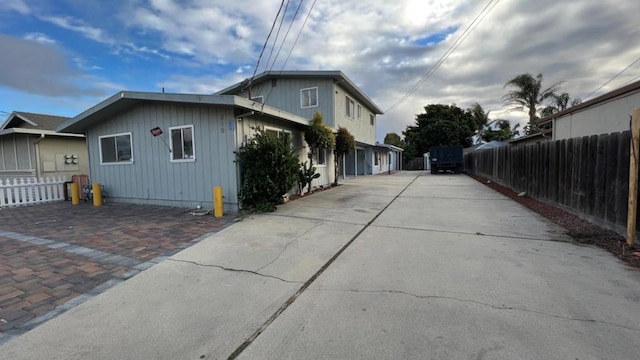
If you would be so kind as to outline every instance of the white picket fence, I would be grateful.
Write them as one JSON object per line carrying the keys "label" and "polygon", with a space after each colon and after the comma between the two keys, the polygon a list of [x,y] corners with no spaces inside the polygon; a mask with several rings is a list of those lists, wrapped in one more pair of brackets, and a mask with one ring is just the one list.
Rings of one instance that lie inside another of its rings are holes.
{"label": "white picket fence", "polygon": [[0,208],[5,207],[34,204],[64,200],[64,188],[66,180],[64,177],[59,177],[55,178],[25,178],[0,180]]}

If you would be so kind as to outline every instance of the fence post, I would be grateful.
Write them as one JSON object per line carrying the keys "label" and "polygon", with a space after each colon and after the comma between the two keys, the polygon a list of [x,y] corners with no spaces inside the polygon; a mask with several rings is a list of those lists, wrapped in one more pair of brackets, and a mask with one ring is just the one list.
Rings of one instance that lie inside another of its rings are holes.
{"label": "fence post", "polygon": [[635,243],[636,229],[637,195],[638,183],[638,165],[640,149],[640,109],[634,109],[631,121],[631,133],[629,179],[628,217],[627,220],[627,245],[631,246]]}

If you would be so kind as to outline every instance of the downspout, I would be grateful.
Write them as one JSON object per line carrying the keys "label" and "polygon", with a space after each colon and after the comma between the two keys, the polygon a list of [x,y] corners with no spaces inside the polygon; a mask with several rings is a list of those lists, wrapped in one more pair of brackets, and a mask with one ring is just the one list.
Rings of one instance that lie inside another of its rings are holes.
{"label": "downspout", "polygon": [[41,135],[40,133],[40,138],[35,141],[34,141],[36,160],[36,177],[41,179],[42,175],[42,171],[41,160],[39,143],[45,138],[45,134],[43,132]]}

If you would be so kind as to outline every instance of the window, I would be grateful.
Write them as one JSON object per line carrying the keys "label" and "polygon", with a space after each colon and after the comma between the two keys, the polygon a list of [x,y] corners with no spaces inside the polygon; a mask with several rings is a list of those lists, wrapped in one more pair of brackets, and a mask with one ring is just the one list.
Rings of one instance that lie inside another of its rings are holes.
{"label": "window", "polygon": [[362,108],[360,104],[358,104],[357,107],[357,118],[360,119],[361,119]]}
{"label": "window", "polygon": [[319,88],[315,87],[314,88],[310,88],[304,89],[301,90],[301,107],[304,108],[317,107],[318,105],[318,89]]}
{"label": "window", "polygon": [[193,125],[186,125],[188,126],[170,127],[171,139],[171,161],[181,162],[184,161],[195,161],[195,155],[193,137]]}
{"label": "window", "polygon": [[131,133],[121,133],[123,134],[118,134],[102,136],[99,137],[99,142],[101,158],[101,164],[133,163],[132,148]]}
{"label": "window", "polygon": [[355,104],[354,100],[353,100],[348,97],[346,97],[346,116],[350,118],[354,118],[355,108]]}
{"label": "window", "polygon": [[370,114],[370,125],[374,126],[375,124],[375,116],[374,114]]}
{"label": "window", "polygon": [[290,131],[279,129],[269,127],[265,127],[266,132],[271,134],[280,139],[285,139],[285,141],[291,142],[292,138],[292,134]]}
{"label": "window", "polygon": [[326,166],[326,149],[317,149],[314,153],[314,164],[320,166]]}
{"label": "window", "polygon": [[255,96],[257,97],[252,97],[250,100],[260,103],[264,103],[264,100],[263,96]]}
{"label": "window", "polygon": [[377,166],[379,165],[379,152],[375,151],[377,152],[374,152],[374,165]]}

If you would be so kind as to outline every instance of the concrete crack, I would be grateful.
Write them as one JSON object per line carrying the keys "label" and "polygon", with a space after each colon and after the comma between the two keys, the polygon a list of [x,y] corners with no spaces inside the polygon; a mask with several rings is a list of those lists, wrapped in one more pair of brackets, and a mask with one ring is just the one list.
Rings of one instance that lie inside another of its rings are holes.
{"label": "concrete crack", "polygon": [[341,290],[336,290],[318,289],[321,291],[335,291],[361,293],[386,293],[404,295],[414,297],[420,299],[439,299],[452,300],[465,303],[470,303],[488,307],[497,310],[509,310],[532,313],[554,318],[572,321],[582,322],[603,324],[621,328],[634,331],[640,331],[640,328],[636,328],[605,321],[592,319],[576,318],[542,312],[542,311],[533,310],[525,308],[491,304],[469,299],[464,299],[448,296],[426,295],[419,295],[399,290],[361,290],[357,289]]}
{"label": "concrete crack", "polygon": [[246,273],[263,277],[275,279],[287,283],[302,284],[303,282],[287,280],[276,276],[259,273],[260,272],[250,270],[229,268],[223,266],[212,264],[204,264],[193,261],[186,260],[172,259],[170,258],[166,260],[169,261],[178,262],[192,264],[197,266],[206,267],[211,267],[216,268],[227,271],[235,272]]}
{"label": "concrete crack", "polygon": [[256,271],[260,271],[277,261],[290,245],[311,231],[318,227],[324,223],[324,221],[321,221],[321,222],[308,229],[308,230],[298,236],[287,243],[275,257],[270,261],[261,267],[256,270]]}

